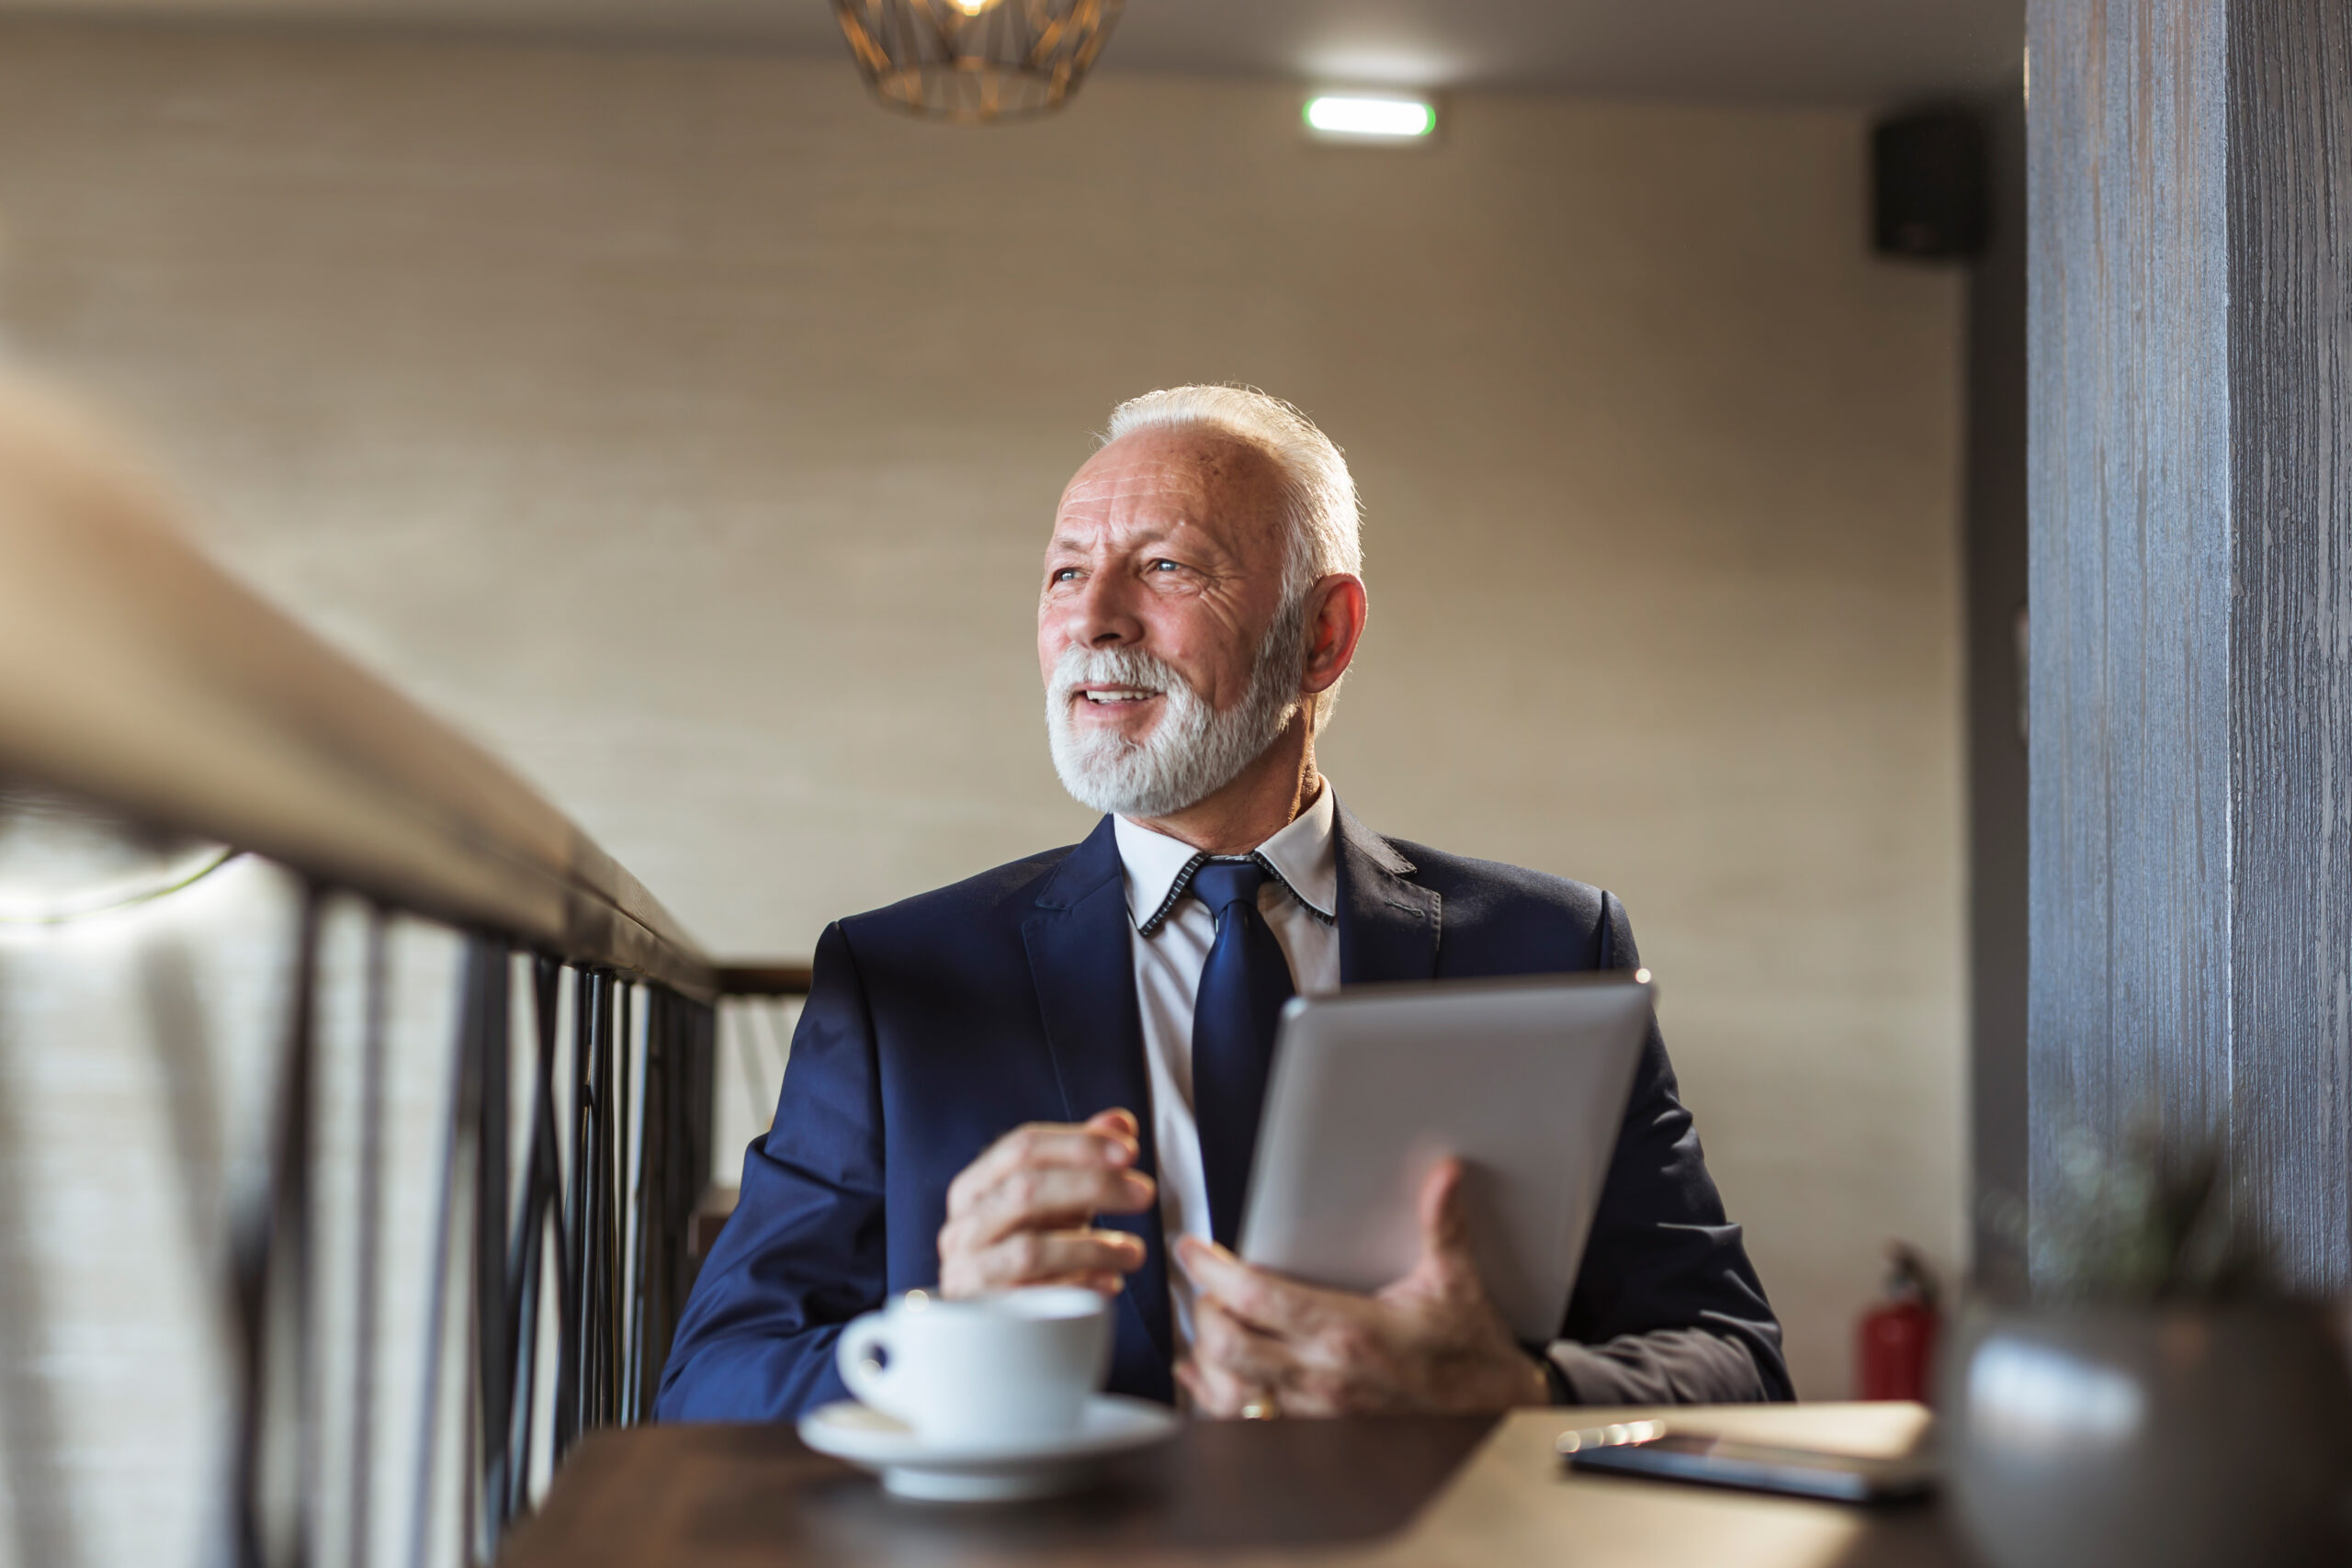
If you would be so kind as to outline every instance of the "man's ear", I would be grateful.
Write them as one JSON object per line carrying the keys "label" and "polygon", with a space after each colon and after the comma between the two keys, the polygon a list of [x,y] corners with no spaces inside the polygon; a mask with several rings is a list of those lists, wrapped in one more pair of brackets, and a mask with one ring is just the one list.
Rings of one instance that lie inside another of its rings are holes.
{"label": "man's ear", "polygon": [[1309,590],[1306,615],[1306,647],[1301,690],[1308,695],[1318,695],[1337,683],[1350,667],[1364,629],[1368,615],[1368,595],[1361,579],[1351,573],[1335,573],[1319,579]]}

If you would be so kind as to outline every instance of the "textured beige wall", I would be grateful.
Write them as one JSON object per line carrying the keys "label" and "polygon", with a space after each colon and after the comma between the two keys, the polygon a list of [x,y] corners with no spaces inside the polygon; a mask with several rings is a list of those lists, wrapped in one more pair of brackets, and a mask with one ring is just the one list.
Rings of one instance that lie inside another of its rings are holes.
{"label": "textured beige wall", "polygon": [[1434,150],[1391,154],[1305,146],[1284,86],[1105,75],[1059,120],[981,133],[909,124],[868,107],[842,64],[598,51],[0,26],[0,333],[141,426],[196,502],[223,558],[521,765],[723,953],[805,954],[822,922],[1084,831],[1047,765],[1029,641],[1034,568],[1052,500],[1115,398],[1183,378],[1246,378],[1301,402],[1351,454],[1366,502],[1373,629],[1326,755],[1344,798],[1385,831],[1605,883],[1632,908],[1713,1165],[1785,1317],[1806,1393],[1846,1387],[1849,1326],[1890,1235],[1955,1253],[1962,1208],[1955,570],[1958,278],[1876,264],[1865,250],[1860,117],[1462,96]]}

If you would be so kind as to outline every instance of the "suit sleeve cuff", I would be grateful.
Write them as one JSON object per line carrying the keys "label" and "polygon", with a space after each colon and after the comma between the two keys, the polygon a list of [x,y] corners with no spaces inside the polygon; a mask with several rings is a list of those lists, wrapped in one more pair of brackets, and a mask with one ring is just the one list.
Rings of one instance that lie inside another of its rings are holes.
{"label": "suit sleeve cuff", "polygon": [[1711,1403],[1741,1403],[1772,1399],[1748,1348],[1737,1338],[1694,1328],[1674,1328],[1622,1336],[1599,1347],[1568,1340],[1555,1341],[1546,1348],[1544,1361],[1557,1403],[1589,1405],[1640,1405]]}

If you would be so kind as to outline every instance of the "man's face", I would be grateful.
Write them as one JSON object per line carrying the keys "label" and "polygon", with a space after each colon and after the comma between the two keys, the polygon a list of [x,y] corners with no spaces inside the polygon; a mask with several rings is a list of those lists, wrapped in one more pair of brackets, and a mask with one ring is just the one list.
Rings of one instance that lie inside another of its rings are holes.
{"label": "man's face", "polygon": [[[1221,434],[1197,430],[1135,431],[1102,448],[1076,473],[1061,500],[1046,558],[1038,619],[1038,654],[1048,689],[1067,649],[1133,650],[1170,666],[1213,711],[1227,714],[1250,695],[1253,668],[1282,600],[1286,551],[1279,477],[1272,462],[1254,447]],[[1080,738],[1116,736],[1131,745],[1145,745],[1167,715],[1170,697],[1157,690],[1085,679],[1068,692],[1063,719]]]}

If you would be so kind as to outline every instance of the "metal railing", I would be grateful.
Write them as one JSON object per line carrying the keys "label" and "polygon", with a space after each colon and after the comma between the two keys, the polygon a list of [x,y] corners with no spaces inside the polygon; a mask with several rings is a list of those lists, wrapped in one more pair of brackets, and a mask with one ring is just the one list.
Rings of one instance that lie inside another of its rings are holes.
{"label": "metal railing", "polygon": [[[509,772],[209,564],[170,524],[169,509],[101,439],[35,391],[0,382],[0,1551],[27,1565],[163,1560],[415,1565],[485,1562],[582,1433],[646,1416],[692,1273],[687,1235],[710,1170],[717,971],[641,886]],[[774,994],[788,972],[738,974],[739,987]]]}

